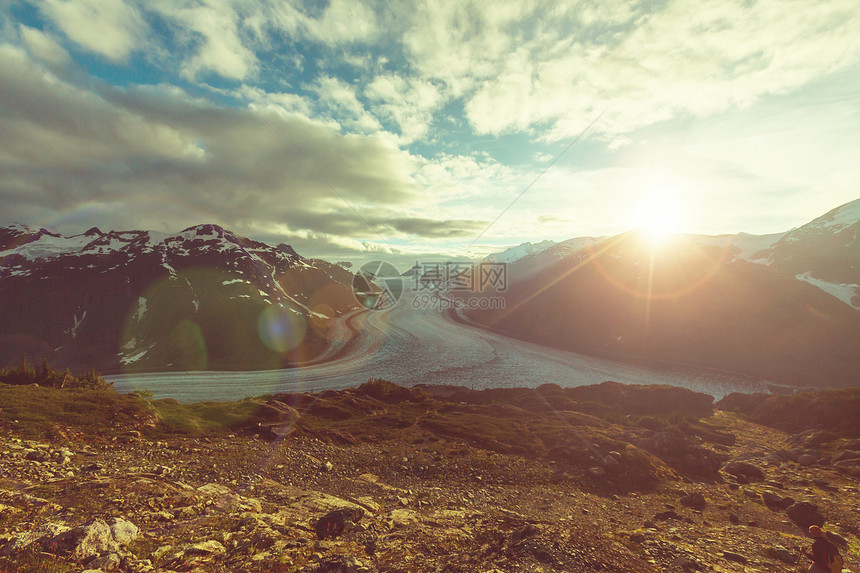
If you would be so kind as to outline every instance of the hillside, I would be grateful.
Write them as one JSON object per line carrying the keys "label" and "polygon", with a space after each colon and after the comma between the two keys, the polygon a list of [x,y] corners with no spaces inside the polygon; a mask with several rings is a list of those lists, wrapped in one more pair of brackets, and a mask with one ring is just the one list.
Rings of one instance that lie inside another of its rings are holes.
{"label": "hillside", "polygon": [[94,228],[81,235],[66,237],[47,231],[14,226],[0,231],[0,365],[18,362],[24,354],[35,360],[45,357],[76,369],[95,367],[103,372],[175,370],[249,370],[287,367],[313,358],[326,348],[329,320],[356,309],[351,289],[352,274],[337,265],[301,257],[288,245],[271,246],[241,237],[215,225],[200,225],[172,235],[148,231],[104,232]]}
{"label": "hillside", "polygon": [[[808,523],[822,523],[842,552],[849,570],[860,564],[860,516],[855,505],[860,475],[860,434],[803,428],[791,434],[712,407],[710,397],[676,388],[603,385],[565,390],[555,387],[478,391],[452,387],[403,388],[378,380],[345,391],[250,398],[239,402],[184,405],[90,390],[86,426],[62,413],[84,397],[79,390],[0,385],[0,505],[0,571],[228,572],[352,572],[593,571],[657,573],[661,571],[796,572],[811,542],[803,533]],[[810,397],[832,405],[833,395],[815,394]]]}
{"label": "hillside", "polygon": [[518,273],[517,262],[507,270],[512,282],[505,294],[505,309],[469,311],[467,318],[516,338],[576,351],[622,358],[695,365],[744,374],[779,383],[803,386],[852,386],[860,379],[860,355],[855,351],[860,335],[860,313],[840,300],[771,266],[753,263],[734,257],[728,249],[706,245],[680,236],[658,247],[635,232],[629,232],[557,261],[536,274]]}

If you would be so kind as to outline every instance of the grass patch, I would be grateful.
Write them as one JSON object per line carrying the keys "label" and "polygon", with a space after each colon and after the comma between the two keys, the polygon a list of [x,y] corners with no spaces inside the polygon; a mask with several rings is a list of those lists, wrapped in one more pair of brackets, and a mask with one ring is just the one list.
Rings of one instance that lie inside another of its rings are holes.
{"label": "grass patch", "polygon": [[111,437],[130,429],[154,423],[156,416],[154,409],[144,400],[134,395],[119,394],[111,388],[93,389],[78,387],[62,388],[0,384],[0,426],[14,430],[24,437],[54,440],[62,437],[66,428],[94,436]]}
{"label": "grass patch", "polygon": [[162,399],[149,402],[161,416],[159,429],[167,433],[184,434],[196,436],[212,433],[224,433],[244,429],[255,419],[257,413],[264,405],[263,401],[256,399],[247,399],[236,402],[206,402],[191,404],[181,404],[175,400],[169,399]]}
{"label": "grass patch", "polygon": [[5,557],[0,557],[0,573],[27,573],[31,572],[50,573],[68,573],[75,570],[73,566],[60,560],[59,558],[52,555],[40,552],[39,549],[34,548],[32,549],[28,548],[11,556]]}

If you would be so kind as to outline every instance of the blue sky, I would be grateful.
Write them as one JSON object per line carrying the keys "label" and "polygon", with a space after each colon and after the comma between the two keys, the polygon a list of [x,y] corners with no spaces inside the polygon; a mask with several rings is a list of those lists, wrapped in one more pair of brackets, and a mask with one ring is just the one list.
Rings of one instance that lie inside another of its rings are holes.
{"label": "blue sky", "polygon": [[860,6],[855,0],[833,1],[613,2],[357,2],[47,0],[38,3],[0,0],[0,224],[16,222],[75,234],[88,228],[177,230],[201,222],[215,222],[249,237],[292,244],[302,254],[340,260],[461,258],[479,256],[521,242],[618,233],[656,220],[671,230],[707,233],[771,233],[790,229],[860,195]]}

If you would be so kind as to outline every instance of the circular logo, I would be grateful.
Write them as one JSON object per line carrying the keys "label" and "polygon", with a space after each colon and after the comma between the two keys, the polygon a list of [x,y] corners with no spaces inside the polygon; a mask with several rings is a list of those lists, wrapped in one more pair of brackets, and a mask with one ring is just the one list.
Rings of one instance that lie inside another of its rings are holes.
{"label": "circular logo", "polygon": [[391,307],[399,301],[403,291],[403,279],[398,270],[390,263],[383,261],[372,261],[363,265],[355,275],[353,281],[353,291],[358,302],[367,309],[374,310],[383,310]]}

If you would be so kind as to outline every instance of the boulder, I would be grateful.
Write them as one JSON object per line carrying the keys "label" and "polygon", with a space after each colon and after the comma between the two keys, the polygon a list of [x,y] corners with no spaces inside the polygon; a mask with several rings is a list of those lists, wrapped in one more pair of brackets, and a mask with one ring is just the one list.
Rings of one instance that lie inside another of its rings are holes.
{"label": "boulder", "polygon": [[132,523],[122,518],[114,517],[107,522],[115,541],[121,545],[127,545],[137,539],[140,533],[139,528]]}
{"label": "boulder", "polygon": [[188,554],[207,555],[217,555],[226,553],[226,549],[219,541],[212,540],[205,541],[193,544],[184,550]]}
{"label": "boulder", "polygon": [[818,510],[817,506],[810,502],[797,502],[786,508],[786,513],[791,520],[805,531],[812,525],[824,525],[825,519]]}
{"label": "boulder", "polygon": [[798,463],[803,466],[808,466],[813,464],[819,460],[819,455],[812,453],[808,452],[799,456],[797,460]]}
{"label": "boulder", "polygon": [[121,562],[121,558],[119,554],[115,553],[106,553],[106,554],[95,558],[87,563],[87,567],[89,567],[104,572],[109,572],[116,571],[119,569]]}
{"label": "boulder", "polygon": [[734,476],[737,478],[745,478],[751,481],[760,481],[764,479],[764,472],[758,467],[750,463],[742,461],[731,461],[723,466],[722,470],[729,474]]}
{"label": "boulder", "polygon": [[776,545],[765,550],[767,555],[784,563],[791,564],[796,563],[798,558],[797,555],[789,551],[784,547],[780,545]]}
{"label": "boulder", "polygon": [[320,540],[338,536],[347,530],[363,517],[364,510],[358,510],[351,508],[343,508],[327,513],[315,522],[314,526],[317,536]]}
{"label": "boulder", "polygon": [[694,492],[690,494],[683,496],[680,500],[681,504],[696,510],[703,510],[707,506],[707,502],[702,494],[698,492]]}
{"label": "boulder", "polygon": [[789,442],[797,446],[805,448],[814,448],[837,438],[837,436],[831,432],[818,429],[811,429],[794,435],[789,438]]}
{"label": "boulder", "polygon": [[0,550],[0,555],[10,555],[35,543],[41,544],[46,540],[52,539],[61,533],[69,530],[70,528],[62,524],[54,523],[45,523],[35,530],[17,535],[8,541]]}
{"label": "boulder", "polygon": [[767,507],[772,510],[783,510],[789,506],[794,502],[790,498],[786,498],[775,493],[769,490],[768,490],[761,493],[762,500]]}
{"label": "boulder", "polygon": [[29,450],[25,455],[25,459],[33,461],[41,462],[45,462],[50,461],[51,457],[50,453],[44,450]]}
{"label": "boulder", "polygon": [[81,560],[115,550],[117,546],[110,527],[102,519],[96,519],[59,534],[51,540],[50,544],[56,547],[59,554],[67,556],[75,560]]}
{"label": "boulder", "polygon": [[725,560],[730,561],[736,562],[742,564],[748,564],[748,559],[742,555],[729,551],[723,551],[722,556]]}

